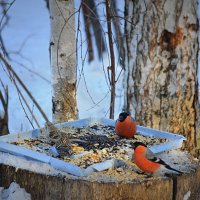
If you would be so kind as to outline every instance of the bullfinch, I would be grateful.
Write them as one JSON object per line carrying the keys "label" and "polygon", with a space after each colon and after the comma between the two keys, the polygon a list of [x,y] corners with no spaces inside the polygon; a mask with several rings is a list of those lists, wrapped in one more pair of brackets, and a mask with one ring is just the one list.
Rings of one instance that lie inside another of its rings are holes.
{"label": "bullfinch", "polygon": [[115,130],[116,134],[122,137],[128,138],[132,138],[136,133],[136,123],[134,119],[127,113],[125,112],[123,112],[119,114],[119,118],[117,120],[115,124]]}
{"label": "bullfinch", "polygon": [[134,161],[137,166],[143,171],[149,173],[162,172],[160,171],[170,170],[176,172],[180,174],[184,173],[171,167],[162,160],[159,158],[155,157],[155,154],[151,151],[147,147],[144,143],[140,142],[135,142],[134,144],[133,142],[134,154]]}

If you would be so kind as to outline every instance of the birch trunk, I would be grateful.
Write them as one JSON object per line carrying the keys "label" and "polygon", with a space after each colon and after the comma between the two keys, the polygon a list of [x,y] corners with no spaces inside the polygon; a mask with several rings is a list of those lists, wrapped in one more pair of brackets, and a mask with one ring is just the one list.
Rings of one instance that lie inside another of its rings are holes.
{"label": "birch trunk", "polygon": [[125,26],[126,36],[126,42],[125,46],[126,52],[125,93],[125,106],[129,112],[135,115],[136,119],[139,124],[163,130],[181,134],[187,137],[186,145],[188,149],[195,149],[195,145],[199,147],[200,133],[199,120],[200,116],[197,93],[197,75],[198,35],[197,0],[191,0],[126,0],[125,11],[127,19]]}
{"label": "birch trunk", "polygon": [[52,92],[53,114],[53,122],[60,122],[72,120],[77,119],[76,87],[76,73],[75,52],[76,54],[75,45],[75,18],[73,14],[74,12],[74,6],[72,0],[58,0],[60,1],[53,0],[49,0],[50,9],[51,29],[51,58],[52,80]]}

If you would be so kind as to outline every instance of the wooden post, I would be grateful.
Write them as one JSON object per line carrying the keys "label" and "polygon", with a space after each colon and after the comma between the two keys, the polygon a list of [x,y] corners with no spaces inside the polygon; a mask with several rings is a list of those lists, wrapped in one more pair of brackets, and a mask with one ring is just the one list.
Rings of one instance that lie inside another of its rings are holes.
{"label": "wooden post", "polygon": [[145,200],[153,200],[158,199],[167,200],[171,199],[176,200],[182,199],[188,195],[192,200],[198,200],[200,195],[200,167],[197,167],[196,171],[171,178],[166,177],[162,178],[149,178],[145,180],[134,180],[130,182],[123,181],[125,182],[94,181],[90,181],[89,178],[79,178],[71,176],[67,177],[61,176],[49,176],[47,175],[34,173],[26,170],[13,168],[15,167],[0,164],[0,171],[1,172],[0,179],[0,186],[7,187],[9,186],[11,182],[15,181],[28,192],[31,193],[32,199],[37,200],[61,200],[80,199],[78,200],[87,199],[96,199],[100,200],[109,199],[131,199],[136,200],[140,199]]}

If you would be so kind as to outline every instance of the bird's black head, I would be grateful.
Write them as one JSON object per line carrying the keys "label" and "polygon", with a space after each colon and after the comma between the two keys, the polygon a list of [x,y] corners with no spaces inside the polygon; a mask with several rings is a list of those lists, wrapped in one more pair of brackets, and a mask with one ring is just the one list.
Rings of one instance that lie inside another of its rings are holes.
{"label": "bird's black head", "polygon": [[121,122],[123,122],[126,118],[126,117],[130,115],[126,112],[123,112],[119,114],[119,116],[118,120]]}
{"label": "bird's black head", "polygon": [[136,147],[141,146],[147,147],[144,143],[140,142],[135,142],[135,144],[134,142],[132,146],[135,151]]}

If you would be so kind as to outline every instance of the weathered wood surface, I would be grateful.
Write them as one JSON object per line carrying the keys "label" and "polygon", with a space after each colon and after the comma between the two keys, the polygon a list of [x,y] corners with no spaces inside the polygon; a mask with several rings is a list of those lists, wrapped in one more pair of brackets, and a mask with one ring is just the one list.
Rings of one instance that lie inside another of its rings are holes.
{"label": "weathered wood surface", "polygon": [[186,194],[190,195],[189,199],[194,200],[200,199],[200,167],[198,167],[196,171],[189,174],[184,174],[184,175],[171,178],[159,179],[148,179],[142,182],[126,183],[117,183],[93,182],[77,179],[70,179],[63,177],[48,176],[46,175],[38,174],[25,170],[19,169],[9,166],[1,164],[0,167],[0,186],[7,187],[9,186],[11,182],[16,181],[21,187],[25,188],[27,192],[31,193],[32,199],[35,200],[62,200],[77,199],[82,200],[86,199],[89,200],[96,199],[101,200],[108,199],[121,200],[119,199],[153,200],[182,200]]}

